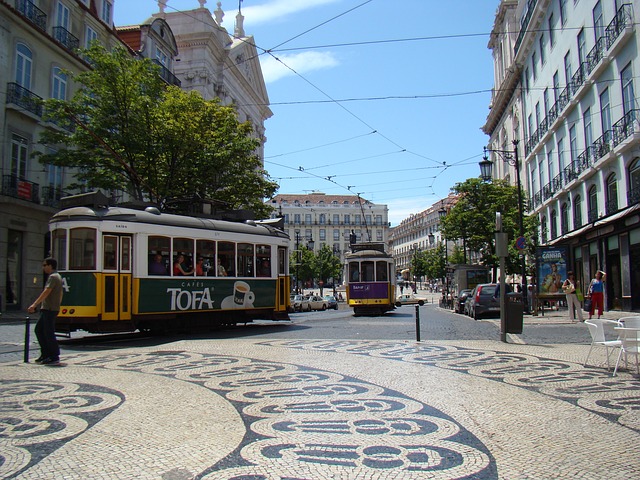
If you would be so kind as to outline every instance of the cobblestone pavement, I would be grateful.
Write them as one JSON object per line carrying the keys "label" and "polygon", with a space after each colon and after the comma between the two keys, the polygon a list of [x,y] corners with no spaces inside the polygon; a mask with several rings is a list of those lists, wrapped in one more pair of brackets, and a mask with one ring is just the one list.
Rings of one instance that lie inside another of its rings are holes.
{"label": "cobblestone pavement", "polygon": [[582,367],[588,345],[527,345],[487,341],[425,342],[233,339],[180,341],[161,346],[65,355],[63,367],[50,367],[16,362],[0,364],[0,478],[41,479],[287,479],[600,479],[640,478],[640,377],[625,370],[614,378],[607,370],[603,348],[592,354],[595,366]]}

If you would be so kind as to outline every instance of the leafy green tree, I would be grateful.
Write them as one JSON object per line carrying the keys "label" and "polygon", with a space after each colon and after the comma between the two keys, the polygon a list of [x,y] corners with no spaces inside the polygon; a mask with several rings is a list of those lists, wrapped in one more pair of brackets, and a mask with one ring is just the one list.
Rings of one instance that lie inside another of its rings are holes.
{"label": "leafy green tree", "polygon": [[[451,190],[459,195],[457,203],[442,220],[443,234],[449,239],[462,239],[468,249],[481,253],[481,263],[495,268],[499,263],[494,251],[495,225],[495,212],[501,212],[503,229],[509,235],[509,255],[506,266],[507,273],[520,273],[520,264],[519,254],[514,246],[515,241],[519,236],[519,224],[518,189],[502,180],[495,180],[491,183],[485,182],[478,178],[471,178],[454,186]],[[524,215],[525,238],[530,239],[535,236],[537,221],[535,217]],[[533,253],[528,250],[533,246],[529,245],[525,253]],[[526,200],[523,194],[523,204],[526,208]]]}
{"label": "leafy green tree", "polygon": [[39,154],[41,163],[77,168],[77,183],[93,188],[127,191],[135,200],[151,201],[163,208],[181,201],[186,204],[205,199],[226,205],[228,209],[252,209],[260,219],[269,215],[271,208],[262,201],[275,193],[278,185],[267,180],[259,158],[256,154],[260,141],[252,136],[253,131],[250,122],[239,123],[234,107],[221,105],[218,99],[205,101],[198,92],[185,92],[176,87],[166,86],[159,74],[159,67],[148,59],[135,59],[121,46],[109,52],[97,42],[81,53],[94,68],[78,74],[68,73],[79,87],[70,101],[50,99],[46,103],[46,118],[62,127],[58,129],[46,129],[39,142],[51,148]]}
{"label": "leafy green tree", "polygon": [[329,279],[331,278],[335,280],[341,277],[342,269],[343,268],[339,258],[334,255],[332,249],[326,244],[315,254],[314,261],[314,278],[323,282],[320,289],[321,296],[323,291],[323,285],[327,284]]}
{"label": "leafy green tree", "polygon": [[454,265],[463,264],[465,263],[465,257],[464,252],[462,247],[458,245],[454,245],[453,252],[449,252],[448,256],[448,260],[450,264]]}
{"label": "leafy green tree", "polygon": [[424,252],[425,260],[425,274],[429,279],[433,280],[445,277],[446,267],[444,245],[440,244],[435,248],[431,249]]}
{"label": "leafy green tree", "polygon": [[291,271],[294,276],[299,276],[298,280],[300,288],[303,289],[306,283],[313,280],[315,277],[315,254],[305,246],[301,245],[299,252],[293,250],[290,254],[290,261]]}

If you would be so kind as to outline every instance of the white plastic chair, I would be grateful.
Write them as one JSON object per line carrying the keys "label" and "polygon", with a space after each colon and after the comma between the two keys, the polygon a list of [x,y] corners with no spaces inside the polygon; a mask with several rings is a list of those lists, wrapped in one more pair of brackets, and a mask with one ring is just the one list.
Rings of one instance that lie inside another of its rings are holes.
{"label": "white plastic chair", "polygon": [[620,339],[614,340],[606,340],[604,324],[612,324],[618,327],[622,325],[618,322],[609,320],[597,319],[591,319],[584,322],[589,329],[589,332],[592,338],[592,342],[586,359],[583,366],[586,366],[594,346],[604,346],[606,350],[607,362],[607,369],[610,370],[610,355],[609,348],[622,348],[622,342]]}
{"label": "white plastic chair", "polygon": [[628,355],[631,354],[635,356],[637,374],[640,374],[640,364],[639,360],[640,344],[640,316],[635,316],[631,317],[624,317],[619,320],[622,326],[615,329],[620,332],[620,337],[622,344],[620,352],[617,359],[613,374],[615,376],[617,372],[622,355],[624,354],[625,358],[625,367],[628,367]]}

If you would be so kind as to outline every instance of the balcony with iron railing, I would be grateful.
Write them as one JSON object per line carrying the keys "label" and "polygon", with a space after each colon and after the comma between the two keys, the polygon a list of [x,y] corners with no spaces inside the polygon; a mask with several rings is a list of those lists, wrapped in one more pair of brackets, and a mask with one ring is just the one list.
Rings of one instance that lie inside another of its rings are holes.
{"label": "balcony with iron railing", "polygon": [[594,223],[599,217],[597,206],[589,209],[587,213],[588,223]]}
{"label": "balcony with iron railing", "polygon": [[7,196],[24,200],[34,203],[39,203],[39,184],[25,180],[20,178],[16,175],[3,175],[2,188],[2,194]]}
{"label": "balcony with iron railing", "polygon": [[28,0],[15,0],[15,6],[16,10],[22,14],[22,15],[39,29],[46,32],[46,23],[47,15],[41,10],[32,2]]}
{"label": "balcony with iron railing", "polygon": [[628,205],[635,205],[639,203],[640,203],[640,185],[636,185],[629,190],[627,196],[628,201]]}
{"label": "balcony with iron railing", "polygon": [[176,87],[181,87],[181,81],[165,66],[161,62],[154,58],[153,62],[160,67],[160,77],[169,85],[178,86]]}
{"label": "balcony with iron railing", "polygon": [[73,35],[66,28],[59,26],[57,26],[52,28],[53,37],[68,50],[73,52],[79,48],[80,43],[78,38]]}
{"label": "balcony with iron railing", "polygon": [[609,198],[605,203],[605,213],[606,215],[610,215],[615,213],[619,210],[619,206],[617,197],[613,198]]}
{"label": "balcony with iron railing", "polygon": [[14,82],[7,83],[7,90],[6,103],[16,105],[42,118],[43,108],[43,99],[39,96],[27,89]]}
{"label": "balcony with iron railing", "polygon": [[627,26],[631,26],[633,24],[632,9],[632,4],[623,4],[618,10],[615,16],[605,30],[606,46],[608,50],[615,42]]}
{"label": "balcony with iron railing", "polygon": [[527,4],[527,10],[526,14],[523,18],[520,23],[520,31],[516,40],[514,47],[514,54],[518,55],[517,54],[526,33],[527,33],[529,24],[536,6],[537,0],[529,0]]}
{"label": "balcony with iron railing", "polygon": [[69,196],[70,194],[62,190],[62,188],[51,185],[41,187],[41,204],[44,205],[56,208],[58,208],[60,199],[66,196]]}
{"label": "balcony with iron railing", "polygon": [[[616,41],[625,30],[625,28],[633,26],[632,8],[631,4],[624,4],[618,10],[614,18],[606,28],[604,34],[597,40],[595,45],[589,53],[585,61],[581,63],[578,69],[573,75],[570,82],[560,94],[555,103],[549,110],[554,112],[553,120],[549,114],[546,119],[548,122],[547,128],[551,128],[554,121],[560,116],[565,108],[578,93],[581,87],[585,84],[596,67],[606,54],[614,45]],[[524,143],[525,156],[529,155],[543,138],[546,131],[541,133],[540,126],[534,131]]]}
{"label": "balcony with iron railing", "polygon": [[612,130],[608,130],[590,145],[573,161],[563,169],[561,173],[539,191],[534,193],[529,199],[531,208],[536,208],[551,198],[565,186],[571,182],[579,178],[582,173],[590,169],[608,155],[611,150],[633,134],[640,130],[640,126],[636,121],[640,114],[638,110],[631,110],[625,116],[613,125]]}
{"label": "balcony with iron railing", "polygon": [[613,147],[617,146],[633,134],[638,131],[638,126],[637,122],[639,110],[630,110],[617,122],[613,125],[612,129],[613,133],[612,132]]}

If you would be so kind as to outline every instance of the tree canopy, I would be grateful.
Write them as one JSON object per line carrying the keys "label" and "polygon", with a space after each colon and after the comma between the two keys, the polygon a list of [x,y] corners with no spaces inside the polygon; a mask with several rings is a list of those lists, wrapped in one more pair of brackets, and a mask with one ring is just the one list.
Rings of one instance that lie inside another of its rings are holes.
{"label": "tree canopy", "polygon": [[[456,184],[452,189],[458,196],[458,201],[442,220],[443,233],[447,239],[462,239],[469,250],[480,252],[482,264],[494,267],[499,263],[494,251],[495,227],[495,212],[501,212],[503,231],[507,232],[509,240],[509,256],[506,266],[508,273],[520,273],[519,253],[515,248],[514,244],[519,235],[519,220],[518,189],[503,180],[495,180],[491,183],[485,182],[478,178],[471,178]],[[527,248],[524,253],[532,253],[527,250],[532,248],[531,239],[535,237],[537,222],[535,217],[524,215],[524,229]],[[523,197],[523,205],[527,206],[526,201]]]}
{"label": "tree canopy", "polygon": [[256,152],[260,145],[249,122],[239,123],[235,107],[221,105],[219,99],[205,100],[197,91],[186,92],[174,86],[167,86],[161,78],[159,67],[148,59],[135,59],[123,47],[116,47],[111,53],[96,42],[81,53],[94,68],[78,74],[66,72],[80,87],[69,101],[51,99],[46,102],[46,119],[63,128],[46,129],[39,142],[49,148],[39,156],[42,163],[77,168],[77,183],[92,188],[126,191],[135,200],[155,202],[163,209],[176,201],[190,202],[205,200],[225,204],[228,209],[251,209],[259,217],[267,217],[271,208],[262,201],[277,191],[277,184],[266,179],[266,173]]}

